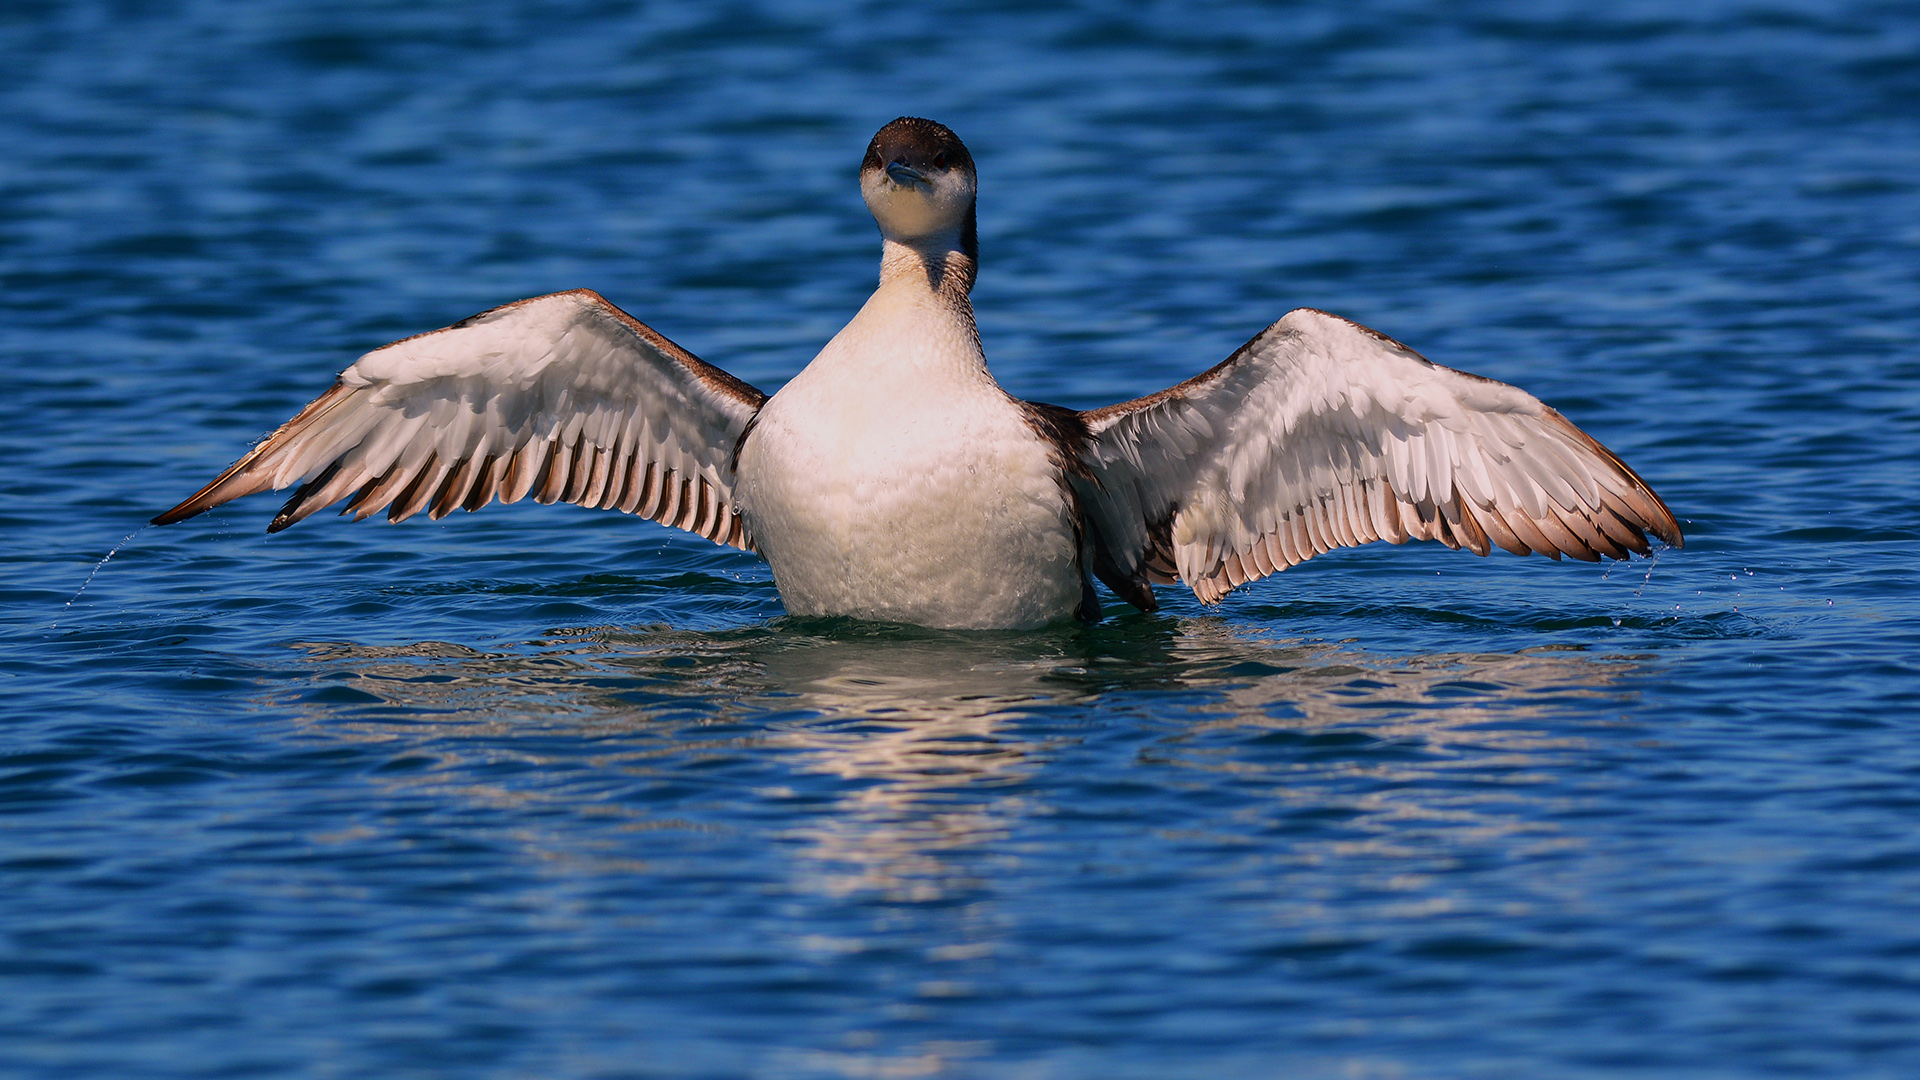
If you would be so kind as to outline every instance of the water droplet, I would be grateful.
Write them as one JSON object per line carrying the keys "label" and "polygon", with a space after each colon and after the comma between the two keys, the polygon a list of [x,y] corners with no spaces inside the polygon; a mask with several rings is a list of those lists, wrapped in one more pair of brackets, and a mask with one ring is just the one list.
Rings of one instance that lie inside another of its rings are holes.
{"label": "water droplet", "polygon": [[[79,598],[106,564],[148,526],[143,525],[132,533],[128,534],[120,543],[115,545],[93,568],[70,599],[63,605],[61,618]],[[49,625],[48,630],[56,628],[57,620]]]}

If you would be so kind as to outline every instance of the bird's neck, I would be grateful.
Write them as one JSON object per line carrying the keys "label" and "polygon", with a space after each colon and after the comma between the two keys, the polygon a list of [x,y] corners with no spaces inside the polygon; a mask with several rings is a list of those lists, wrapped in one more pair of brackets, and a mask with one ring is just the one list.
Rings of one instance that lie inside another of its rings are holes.
{"label": "bird's neck", "polygon": [[888,240],[884,247],[880,285],[852,321],[824,348],[800,378],[831,376],[836,394],[876,395],[886,400],[912,400],[961,392],[960,388],[990,385],[968,294],[973,274],[972,260],[958,250],[924,247]]}
{"label": "bird's neck", "polygon": [[949,302],[965,309],[971,318],[969,295],[977,273],[975,259],[961,249],[956,237],[938,237],[920,241],[906,241],[884,238],[880,278],[880,288],[917,286],[940,295]]}

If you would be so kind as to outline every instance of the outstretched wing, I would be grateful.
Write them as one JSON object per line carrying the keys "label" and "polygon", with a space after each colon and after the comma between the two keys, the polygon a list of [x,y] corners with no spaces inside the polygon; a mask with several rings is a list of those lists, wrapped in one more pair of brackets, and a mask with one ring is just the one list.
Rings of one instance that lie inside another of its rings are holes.
{"label": "outstretched wing", "polygon": [[171,524],[248,494],[302,484],[267,528],[274,533],[350,495],[344,511],[360,521],[383,510],[396,523],[423,510],[433,517],[526,497],[623,510],[751,551],[753,544],[733,506],[732,449],[767,396],[690,354],[589,290],[573,290],[503,305],[446,328],[395,342],[362,356],[324,393],[205,488],[153,522]]}
{"label": "outstretched wing", "polygon": [[1569,555],[1587,561],[1649,553],[1648,532],[1677,548],[1684,542],[1678,524],[1657,495],[1617,456],[1534,397],[1512,386],[1433,364],[1397,341],[1335,315],[1300,308],[1273,324],[1214,369],[1157,395],[1081,414],[1090,436],[1081,456],[1089,474],[1076,484],[1101,548],[1095,568],[1124,598],[1151,608],[1148,583],[1186,582],[1203,602],[1215,603],[1231,589],[1332,549],[1380,540],[1432,539],[1485,556],[1495,544],[1515,554]]}

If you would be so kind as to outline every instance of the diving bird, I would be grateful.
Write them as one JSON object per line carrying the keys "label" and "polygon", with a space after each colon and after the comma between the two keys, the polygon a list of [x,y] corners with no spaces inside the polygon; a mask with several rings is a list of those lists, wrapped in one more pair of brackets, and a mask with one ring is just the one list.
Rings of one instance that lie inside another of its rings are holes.
{"label": "diving bird", "polygon": [[1682,530],[1659,496],[1616,455],[1533,396],[1512,386],[1434,364],[1398,341],[1339,316],[1308,308],[1291,311],[1208,371],[1147,397],[1086,411],[1016,399],[999,387],[985,362],[969,297],[978,266],[975,161],[947,126],[908,116],[881,127],[864,154],[858,184],[883,238],[879,284],[861,310],[773,397],[693,355],[586,288],[513,302],[362,355],[326,391],[198,493],[152,520],[169,525],[248,494],[300,484],[267,528],[276,533],[341,500],[356,521],[384,511],[391,522],[524,499],[618,509],[764,556],[787,611],[954,628],[1025,628],[1101,614],[1094,579],[1137,608],[1156,610],[1153,586],[1183,583],[1208,605],[1240,586],[1338,547],[1425,538],[1485,555],[1493,548],[1593,561],[1650,553],[1648,534],[1678,548]]}

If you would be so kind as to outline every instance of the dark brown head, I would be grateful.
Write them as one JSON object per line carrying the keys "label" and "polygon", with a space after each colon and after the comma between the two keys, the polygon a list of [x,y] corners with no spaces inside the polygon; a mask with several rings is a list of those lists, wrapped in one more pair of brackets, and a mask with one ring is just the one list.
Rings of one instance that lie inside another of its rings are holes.
{"label": "dark brown head", "polygon": [[971,155],[958,137],[943,125],[922,118],[902,117],[884,126],[873,138],[862,162],[860,179],[863,196],[885,237],[924,250],[958,250],[977,261],[977,232],[975,210],[977,179]]}

